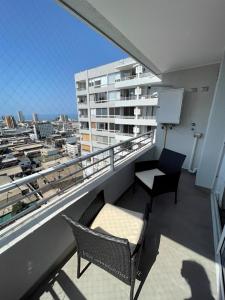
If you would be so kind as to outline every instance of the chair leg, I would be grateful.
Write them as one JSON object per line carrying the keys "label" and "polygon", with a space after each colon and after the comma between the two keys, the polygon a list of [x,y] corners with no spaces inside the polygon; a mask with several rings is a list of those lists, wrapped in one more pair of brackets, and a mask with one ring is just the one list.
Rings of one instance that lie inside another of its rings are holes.
{"label": "chair leg", "polygon": [[79,279],[81,275],[80,271],[81,263],[81,259],[78,253],[77,254],[77,278]]}
{"label": "chair leg", "polygon": [[134,179],[133,188],[132,186],[133,189],[132,190],[134,194],[136,190],[136,179]]}
{"label": "chair leg", "polygon": [[177,191],[175,191],[175,204],[177,204]]}
{"label": "chair leg", "polygon": [[151,195],[150,198],[150,206],[149,211],[152,212],[153,201],[153,197]]}
{"label": "chair leg", "polygon": [[134,291],[135,283],[135,279],[136,278],[132,279],[131,283],[130,294],[130,300],[133,300],[134,296]]}

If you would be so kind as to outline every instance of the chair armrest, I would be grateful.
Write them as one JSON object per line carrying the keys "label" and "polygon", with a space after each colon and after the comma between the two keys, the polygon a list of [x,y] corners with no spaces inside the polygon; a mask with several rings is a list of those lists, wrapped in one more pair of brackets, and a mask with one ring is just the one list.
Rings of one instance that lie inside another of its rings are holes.
{"label": "chair armrest", "polygon": [[158,162],[160,161],[156,160],[152,160],[150,161],[146,161],[136,162],[135,165],[135,172],[140,172],[142,171],[154,169],[158,167]]}
{"label": "chair armrest", "polygon": [[181,173],[179,172],[180,173],[168,174],[157,176],[154,177],[154,180],[152,189],[154,194],[157,195],[159,191],[159,194],[165,192],[172,192],[177,190],[179,180],[180,176]]}

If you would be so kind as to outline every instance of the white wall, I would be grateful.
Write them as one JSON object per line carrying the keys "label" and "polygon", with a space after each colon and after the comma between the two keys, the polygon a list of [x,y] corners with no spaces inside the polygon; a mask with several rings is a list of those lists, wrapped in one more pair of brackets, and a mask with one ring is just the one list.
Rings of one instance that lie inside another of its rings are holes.
{"label": "white wall", "polygon": [[206,135],[204,142],[202,155],[196,180],[197,184],[208,188],[212,188],[216,175],[217,170],[222,152],[225,139],[225,54],[223,61],[221,64],[219,76],[216,88],[213,102],[210,114],[209,121],[207,128]]}
{"label": "white wall", "polygon": [[[203,137],[199,141],[193,165],[194,168],[198,167],[203,143],[205,138],[205,134],[210,110],[212,102],[216,81],[218,76],[219,66],[217,63],[216,65],[212,65],[174,72],[163,74],[162,79],[163,84],[175,87],[176,88],[183,88],[185,89],[183,102],[181,116],[181,123],[173,129],[168,131],[166,147],[173,150],[183,153],[187,155],[184,165],[184,168],[188,168],[190,158],[194,140],[193,136],[193,132],[191,129],[191,124],[192,122],[196,123],[196,131],[203,133]],[[164,134],[164,130],[162,130],[160,125],[157,126],[157,135],[156,144],[157,148],[156,155],[158,156],[163,148]],[[202,92],[201,88],[205,86],[209,86],[209,92]],[[198,92],[191,92],[191,88],[197,88]]]}

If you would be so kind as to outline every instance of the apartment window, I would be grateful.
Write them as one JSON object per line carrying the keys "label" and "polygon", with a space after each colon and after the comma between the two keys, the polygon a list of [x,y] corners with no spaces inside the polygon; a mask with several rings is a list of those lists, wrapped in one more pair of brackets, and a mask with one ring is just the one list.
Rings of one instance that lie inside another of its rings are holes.
{"label": "apartment window", "polygon": [[102,76],[100,77],[89,79],[89,87],[99,87],[105,85],[107,85],[107,76]]}
{"label": "apartment window", "polygon": [[108,99],[109,101],[113,101],[120,100],[120,91],[109,91],[108,94]]}
{"label": "apartment window", "polygon": [[116,73],[112,73],[108,75],[108,84],[113,84],[118,80],[120,80],[120,72],[114,72]]}
{"label": "apartment window", "polygon": [[133,88],[131,89],[127,89],[121,90],[121,97],[127,99],[131,99],[135,97],[135,89]]}
{"label": "apartment window", "polygon": [[108,130],[108,123],[99,122],[98,124],[97,122],[97,130]]}
{"label": "apartment window", "polygon": [[97,108],[96,111],[96,116],[99,116],[106,117],[108,113],[107,112],[107,108]]}
{"label": "apartment window", "polygon": [[120,125],[119,124],[109,123],[109,130],[112,131],[119,131],[120,129]]}
{"label": "apartment window", "polygon": [[81,129],[87,129],[88,131],[89,127],[89,123],[87,122],[80,122],[81,126]]}
{"label": "apartment window", "polygon": [[88,117],[88,110],[86,109],[80,109],[79,112],[79,116],[82,117]]}
{"label": "apartment window", "polygon": [[86,90],[86,81],[77,81],[77,90]]}
{"label": "apartment window", "polygon": [[77,99],[78,99],[78,103],[81,104],[86,104],[87,102],[87,96],[78,96]]}
{"label": "apartment window", "polygon": [[126,133],[133,134],[133,131],[134,125],[123,125],[123,132]]}
{"label": "apartment window", "polygon": [[124,107],[123,114],[125,116],[134,116],[134,107]]}
{"label": "apartment window", "polygon": [[103,102],[107,101],[107,93],[105,92],[100,92],[102,93],[98,93],[90,94],[90,101],[99,102]]}
{"label": "apartment window", "polygon": [[120,115],[120,108],[109,108],[109,115],[111,116],[115,116]]}

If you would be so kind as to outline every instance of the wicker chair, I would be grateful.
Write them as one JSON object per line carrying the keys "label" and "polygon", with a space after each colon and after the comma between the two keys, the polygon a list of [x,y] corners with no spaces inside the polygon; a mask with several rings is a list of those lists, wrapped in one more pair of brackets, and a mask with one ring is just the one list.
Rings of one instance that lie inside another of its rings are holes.
{"label": "wicker chair", "polygon": [[164,148],[159,159],[159,160],[148,161],[138,162],[135,165],[135,174],[134,189],[137,182],[141,184],[147,191],[150,195],[150,211],[152,211],[153,198],[156,196],[164,193],[173,192],[175,193],[175,205],[177,202],[177,193],[179,180],[183,163],[186,157],[185,155]]}
{"label": "wicker chair", "polygon": [[[66,215],[62,215],[70,225],[72,229],[77,247],[77,258],[78,262],[77,267],[77,278],[79,278],[91,263],[92,263],[103,269],[130,286],[130,299],[133,299],[134,287],[142,248],[149,214],[149,208],[148,204],[144,214],[142,214],[131,211],[109,204],[105,204],[100,211],[99,209],[102,204],[102,197],[103,193],[101,193],[101,197],[97,196],[97,197],[78,222],[74,221]],[[89,261],[89,265],[85,267],[83,271],[80,270],[81,258]],[[93,212],[99,211],[96,217],[93,220]],[[90,225],[89,227],[80,223],[84,221]],[[114,235],[119,231],[119,235]],[[127,219],[129,224],[126,225]]]}

